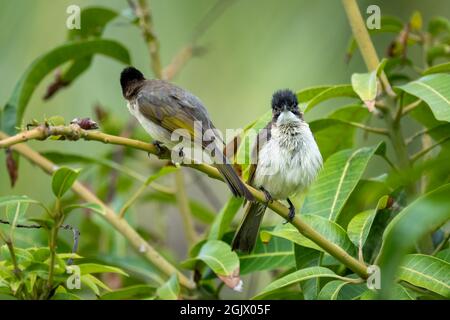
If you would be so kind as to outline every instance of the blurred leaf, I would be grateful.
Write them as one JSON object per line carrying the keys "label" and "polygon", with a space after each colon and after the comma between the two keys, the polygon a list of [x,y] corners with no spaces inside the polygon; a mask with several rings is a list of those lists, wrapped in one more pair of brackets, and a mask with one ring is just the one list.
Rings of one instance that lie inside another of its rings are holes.
{"label": "blurred leaf", "polygon": [[198,260],[202,261],[212,269],[213,271],[226,285],[235,290],[239,290],[242,283],[239,276],[239,259],[236,252],[232,251],[230,246],[223,241],[215,240],[208,240],[202,246],[196,257],[185,260],[182,264],[183,267],[188,268],[194,268]]}
{"label": "blurred leaf", "polygon": [[345,97],[359,97],[354,91],[351,85],[335,85],[330,87],[327,89],[322,91],[312,99],[308,102],[306,104],[303,110],[306,112],[310,111],[314,107],[320,103],[324,101],[332,98]]}
{"label": "blurred leaf", "polygon": [[225,204],[222,209],[219,213],[215,218],[208,235],[208,240],[220,240],[230,226],[236,214],[239,210],[243,203],[243,198],[231,197]]}
{"label": "blurred leaf", "polygon": [[422,27],[422,16],[420,12],[416,10],[415,10],[411,16],[410,21],[410,23],[409,21],[412,30],[420,30]]}
{"label": "blurred leaf", "polygon": [[[340,247],[351,255],[355,255],[356,251],[355,247],[348,237],[345,230],[340,226],[334,222],[323,217],[310,214],[306,215],[302,215],[301,219],[329,241]],[[261,233],[271,234],[270,235],[287,239],[299,245],[324,252],[324,250],[309,239],[300,233],[298,231],[295,227],[290,224],[282,224],[284,225],[279,225],[271,231],[265,230],[261,231]]]}
{"label": "blurred leaf", "polygon": [[439,58],[449,59],[450,55],[450,46],[447,44],[437,44],[437,45],[430,47],[426,52],[426,56],[427,64],[429,65],[433,65],[435,60]]}
{"label": "blurred leaf", "polygon": [[81,300],[81,298],[74,294],[66,292],[58,292],[60,293],[55,293],[51,298],[51,300]]}
{"label": "blurred leaf", "polygon": [[438,258],[447,262],[448,263],[450,263],[450,248],[448,248],[441,251],[436,254],[436,258]]}
{"label": "blurred leaf", "polygon": [[98,157],[90,157],[85,155],[81,155],[68,153],[64,153],[56,151],[41,152],[42,155],[58,165],[65,164],[73,163],[84,164],[94,164],[98,165],[114,170],[118,171],[134,179],[144,183],[145,181],[145,177],[132,169],[118,163],[104,158]]}
{"label": "blurred leaf", "polygon": [[18,202],[14,204],[10,204],[6,206],[6,216],[10,223],[10,237],[12,240],[14,231],[17,225],[20,221],[20,219],[24,217],[29,205],[29,203],[25,202]]}
{"label": "blurred leaf", "polygon": [[5,151],[6,155],[6,166],[8,174],[9,174],[10,182],[11,187],[14,187],[18,177],[18,163],[19,157],[18,159],[17,154],[14,153],[11,148],[7,148]]}
{"label": "blurred leaf", "polygon": [[444,63],[433,66],[428,68],[424,71],[423,70],[423,75],[426,75],[438,73],[446,73],[450,72],[450,62],[446,62],[448,63]]}
{"label": "blurred leaf", "polygon": [[156,292],[159,299],[164,300],[178,300],[180,295],[180,286],[177,275],[173,274],[168,281],[158,288]]}
{"label": "blurred leaf", "polygon": [[343,122],[349,122],[348,121],[360,123],[369,116],[368,110],[360,105],[349,105],[338,109],[327,116],[327,118],[315,120],[309,123],[310,128],[318,145],[323,158],[325,160],[331,155],[343,149],[353,148],[356,128]]}
{"label": "blurred leaf", "polygon": [[306,88],[301,90],[296,93],[297,97],[299,103],[304,103],[309,101],[324,91],[330,88],[332,86],[315,86],[317,87],[312,87]]}
{"label": "blurred leaf", "polygon": [[[389,297],[389,289],[394,279],[396,271],[404,256],[415,244],[421,238],[428,233],[435,230],[441,225],[450,219],[450,212],[448,209],[450,206],[450,184],[446,184],[425,195],[420,197],[405,208],[390,222],[383,235],[383,242],[382,247],[376,261],[380,268],[383,275],[381,279],[381,297],[385,298]],[[431,212],[434,214],[423,214],[427,212]]]}
{"label": "blurred leaf", "polygon": [[[213,210],[207,207],[204,203],[194,200],[190,199],[189,204],[192,215],[197,219],[202,222],[209,225],[213,222],[216,216]],[[169,194],[158,192],[153,192],[143,197],[143,201],[154,201],[176,205],[176,200],[174,194]]]}
{"label": "blurred leaf", "polygon": [[398,276],[401,280],[406,281],[416,286],[424,288],[439,294],[447,298],[450,298],[450,263],[432,256],[420,254],[410,254],[405,257],[400,267]]}
{"label": "blurred leaf", "polygon": [[122,270],[116,267],[108,266],[99,264],[91,263],[83,263],[85,264],[80,264],[76,265],[80,268],[81,275],[91,274],[94,273],[117,273],[126,276],[128,276],[128,274]]}
{"label": "blurred leaf", "polygon": [[100,296],[100,300],[126,300],[145,299],[154,296],[155,292],[155,288],[148,285],[135,285],[127,287],[118,289],[113,291],[105,293]]}
{"label": "blurred leaf", "polygon": [[388,205],[389,196],[383,196],[378,202],[377,206],[375,209],[362,212],[356,215],[350,222],[347,228],[347,232],[350,239],[359,249],[360,253],[360,257],[362,257],[362,249],[368,236],[373,222],[378,211],[383,209]]}
{"label": "blurred leaf", "polygon": [[105,255],[97,254],[97,258],[101,263],[105,263],[112,264],[119,267],[124,270],[128,273],[134,278],[140,279],[146,282],[146,283],[150,282],[151,285],[161,285],[164,281],[159,272],[154,266],[150,265],[147,261],[142,258],[138,257],[128,256],[121,257],[109,254]]}
{"label": "blurred leaf", "polygon": [[253,124],[249,127],[245,129],[243,135],[241,135],[241,140],[235,156],[235,163],[236,163],[242,166],[242,176],[243,180],[247,180],[248,176],[248,170],[249,166],[252,162],[252,153],[253,147],[257,140],[258,133],[271,121],[272,115],[272,111],[270,110],[265,113]]}
{"label": "blurred leaf", "polygon": [[76,209],[82,209],[91,210],[102,215],[105,215],[105,208],[98,204],[94,203],[86,203],[84,204],[77,204],[65,206],[63,210],[66,215],[70,213],[72,211]]}
{"label": "blurred leaf", "polygon": [[52,184],[52,189],[53,193],[57,198],[61,198],[71,187],[76,180],[81,170],[76,170],[66,167],[61,167],[53,173]]}
{"label": "blurred leaf", "polygon": [[274,281],[267,286],[257,295],[252,299],[264,299],[266,295],[279,289],[308,279],[321,277],[336,278],[341,278],[328,268],[320,267],[310,267],[293,272],[281,278]]}
{"label": "blurred leaf", "polygon": [[9,205],[13,205],[19,203],[29,203],[40,204],[40,202],[32,199],[27,196],[23,195],[7,195],[9,196],[4,196],[0,197],[0,207]]}
{"label": "blurred leaf", "polygon": [[440,120],[450,122],[450,75],[446,74],[434,74],[432,75],[426,76],[402,86],[399,88],[425,101],[430,107],[437,120]]}
{"label": "blurred leaf", "polygon": [[11,135],[15,133],[15,127],[20,125],[27,105],[34,91],[43,78],[54,69],[65,62],[95,54],[102,54],[115,59],[125,64],[130,64],[130,58],[127,49],[117,42],[110,40],[89,40],[89,41],[69,43],[58,47],[39,57],[30,65],[14,88],[14,90],[1,115],[1,126],[2,130]]}
{"label": "blurred leaf", "polygon": [[448,19],[444,17],[436,16],[438,17],[432,17],[429,22],[428,27],[428,32],[432,35],[436,37],[437,36],[441,33],[450,33],[450,23]]}
{"label": "blurred leaf", "polygon": [[381,148],[383,143],[381,143],[373,147],[365,147],[360,149],[354,150],[349,149],[338,152],[329,157],[326,161],[316,180],[312,185],[305,199],[302,210],[303,214],[314,214],[336,221],[342,208],[359,181],[371,157]]}
{"label": "blurred leaf", "polygon": [[387,61],[386,59],[383,59],[378,66],[376,70],[368,73],[354,73],[351,78],[351,81],[353,89],[358,95],[365,104],[370,112],[373,112],[375,107],[375,99],[377,95],[378,89],[378,85],[377,78],[384,67]]}
{"label": "blurred leaf", "polygon": [[100,37],[106,25],[118,15],[118,13],[112,10],[105,7],[88,7],[82,9],[80,13],[80,29],[70,29],[68,32],[68,40],[76,40],[87,39],[91,37]]}

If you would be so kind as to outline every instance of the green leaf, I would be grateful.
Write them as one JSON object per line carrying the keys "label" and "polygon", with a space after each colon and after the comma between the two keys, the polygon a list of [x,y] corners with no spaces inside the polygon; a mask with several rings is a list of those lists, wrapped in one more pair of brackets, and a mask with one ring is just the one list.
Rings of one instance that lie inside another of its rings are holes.
{"label": "green leaf", "polygon": [[402,280],[410,283],[416,286],[424,288],[439,294],[447,298],[450,298],[450,263],[432,256],[420,254],[410,254],[405,257],[399,269],[398,277]]}
{"label": "green leaf", "polygon": [[40,204],[40,202],[30,198],[28,196],[22,195],[10,195],[8,196],[4,196],[0,197],[0,207],[4,206],[13,205],[19,203],[29,203]]}
{"label": "green leaf", "polygon": [[325,160],[331,155],[341,150],[352,148],[354,145],[356,128],[347,124],[346,122],[353,122],[362,123],[369,115],[368,110],[360,104],[358,105],[351,105],[340,108],[328,115],[327,118],[315,120],[309,123],[310,128],[318,145],[323,158]]}
{"label": "green leaf", "polygon": [[448,248],[441,251],[440,251],[436,254],[436,258],[438,258],[447,262],[450,263],[450,248]]}
{"label": "green leaf", "polygon": [[52,190],[54,194],[57,198],[61,198],[71,187],[76,180],[81,170],[76,170],[66,167],[61,167],[53,173],[52,184]]}
{"label": "green leaf", "polygon": [[239,210],[243,203],[243,198],[231,197],[226,203],[214,220],[213,224],[211,226],[208,237],[209,240],[220,240],[227,230],[231,224],[236,214]]}
{"label": "green leaf", "polygon": [[434,75],[429,75],[399,87],[402,90],[421,99],[427,103],[431,109],[436,119],[439,120],[450,122],[450,74],[432,74]]}
{"label": "green leaf", "polygon": [[130,168],[113,161],[104,158],[94,157],[90,157],[85,155],[73,154],[65,152],[49,151],[40,153],[51,161],[59,165],[73,163],[89,165],[90,164],[94,164],[110,169],[118,171],[132,178],[144,183],[146,179],[145,177],[134,170]]}
{"label": "green leaf", "polygon": [[[375,263],[380,266],[382,275],[381,280],[381,298],[389,298],[390,294],[389,289],[394,279],[396,271],[406,253],[413,248],[418,240],[428,233],[435,230],[441,225],[450,219],[450,196],[450,184],[446,184],[419,198],[405,208],[390,222],[383,235],[383,242],[382,247]],[[428,212],[433,214],[423,214]]]}
{"label": "green leaf", "polygon": [[68,40],[83,40],[87,39],[91,37],[100,37],[102,34],[106,25],[118,15],[118,13],[114,11],[104,7],[88,7],[83,9],[80,13],[80,29],[72,29],[68,31]]}
{"label": "green leaf", "polygon": [[[309,215],[302,215],[301,219],[329,241],[340,247],[351,255],[355,255],[356,251],[355,247],[348,237],[344,229],[336,223],[320,216],[313,215],[307,214]],[[279,225],[271,231],[265,230],[261,231],[262,234],[270,234],[270,235],[287,239],[301,246],[325,252],[322,248],[300,233],[298,231],[295,227],[290,224],[282,224],[284,225]]]}
{"label": "green leaf", "polygon": [[270,110],[265,113],[254,123],[250,126],[246,128],[241,136],[241,140],[235,155],[235,163],[242,165],[242,174],[243,180],[247,180],[248,176],[248,169],[252,161],[251,155],[252,155],[253,146],[255,145],[258,134],[270,121],[272,117],[272,111]]}
{"label": "green leaf", "polygon": [[450,33],[450,24],[449,20],[445,17],[438,16],[430,19],[430,21],[428,25],[428,32],[434,36],[437,36],[442,33]]}
{"label": "green leaf", "polygon": [[82,264],[77,265],[80,269],[81,275],[85,275],[95,273],[117,273],[126,276],[128,276],[128,274],[122,270],[118,268],[115,267],[98,264],[92,263],[86,263]]}
{"label": "green leaf", "polygon": [[384,67],[387,61],[385,58],[380,63],[376,70],[368,73],[356,73],[352,75],[351,80],[353,90],[357,93],[360,98],[366,105],[370,111],[374,111],[375,99],[378,91],[378,87],[377,78]]}
{"label": "green leaf", "polygon": [[142,285],[135,285],[123,288],[117,289],[113,291],[104,293],[100,296],[100,300],[129,300],[144,299],[149,298],[154,296],[155,292],[155,288],[148,285]]}
{"label": "green leaf", "polygon": [[290,285],[303,281],[314,278],[324,277],[333,278],[339,278],[337,279],[343,278],[337,275],[331,270],[327,268],[321,267],[311,267],[296,271],[274,281],[264,288],[257,296],[253,297],[253,299],[264,299],[265,296],[272,292]]}
{"label": "green leaf", "polygon": [[327,85],[325,86],[320,86],[305,88],[301,90],[296,93],[297,97],[299,103],[304,103],[309,101],[324,91],[330,88],[332,86]]}
{"label": "green leaf", "polygon": [[[202,202],[190,199],[189,204],[192,215],[197,219],[202,222],[209,225],[213,222],[216,216],[215,212],[209,208]],[[143,197],[143,200],[154,201],[175,205],[176,205],[176,199],[174,194],[168,194],[160,192],[153,192]]]}
{"label": "green leaf", "polygon": [[59,293],[55,293],[51,298],[51,300],[81,300],[81,298],[74,294],[66,292],[57,292]]}
{"label": "green leaf", "polygon": [[27,69],[15,87],[12,95],[3,110],[0,123],[2,130],[11,135],[15,133],[15,127],[20,125],[27,105],[34,91],[43,78],[54,69],[60,65],[71,60],[77,59],[95,54],[101,54],[115,59],[125,64],[130,64],[130,57],[126,48],[117,42],[110,40],[88,40],[90,41],[77,42],[65,44],[54,49],[35,60]]}
{"label": "green leaf", "polygon": [[240,271],[241,275],[264,270],[273,270],[279,268],[290,268],[294,266],[295,262],[292,242],[280,237],[275,237],[267,243],[263,243],[258,237],[254,250],[248,254],[239,254],[240,264]]}
{"label": "green leaf", "polygon": [[323,167],[316,180],[312,185],[306,197],[302,210],[303,214],[313,214],[321,216],[333,221],[337,220],[343,206],[360,179],[371,157],[382,147],[383,143],[373,147],[366,147],[355,150],[345,150],[335,153],[327,159]]}
{"label": "green leaf", "polygon": [[72,211],[78,209],[85,209],[93,211],[102,215],[105,215],[105,208],[98,204],[94,203],[86,203],[84,204],[76,204],[65,206],[63,210],[66,215],[70,213]]}
{"label": "green leaf", "polygon": [[162,300],[177,300],[179,299],[180,291],[180,286],[177,275],[173,274],[167,282],[157,289],[157,296]]}
{"label": "green leaf", "polygon": [[365,288],[367,288],[365,283],[363,284],[353,284],[350,282],[342,280],[334,280],[327,283],[321,290],[318,296],[317,300],[351,300],[357,298],[363,292]]}
{"label": "green leaf", "polygon": [[330,86],[329,88],[322,91],[312,99],[308,102],[306,104],[303,109],[305,113],[309,111],[314,107],[320,103],[327,100],[332,98],[345,97],[358,97],[351,85],[336,85],[334,86]]}
{"label": "green leaf", "polygon": [[378,202],[377,207],[373,210],[368,210],[360,213],[355,216],[350,222],[347,228],[347,232],[350,239],[359,249],[362,253],[362,249],[368,236],[373,222],[378,211],[384,209],[386,206],[389,198],[390,197],[386,195],[381,198]]}
{"label": "green leaf", "polygon": [[111,290],[108,286],[98,279],[90,274],[83,274],[85,275],[81,275],[80,279],[81,283],[85,285],[91,290],[99,297],[100,293],[99,287],[100,287],[108,291],[112,291]]}
{"label": "green leaf", "polygon": [[444,63],[440,64],[430,67],[424,71],[423,70],[423,75],[426,75],[438,73],[446,73],[450,72],[450,62],[446,62],[448,63]]}
{"label": "green leaf", "polygon": [[183,262],[182,266],[186,268],[194,268],[197,261],[201,261],[208,265],[216,275],[230,287],[236,290],[240,290],[241,282],[239,275],[239,259],[237,254],[233,251],[229,245],[222,241],[216,240],[208,240],[203,245],[196,256]]}

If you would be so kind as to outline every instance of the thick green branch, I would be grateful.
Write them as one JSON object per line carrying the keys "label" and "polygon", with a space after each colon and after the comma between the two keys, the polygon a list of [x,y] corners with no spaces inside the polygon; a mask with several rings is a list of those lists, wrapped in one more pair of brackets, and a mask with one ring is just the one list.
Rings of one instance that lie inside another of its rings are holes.
{"label": "thick green branch", "polygon": [[[13,137],[9,137],[0,141],[0,148],[5,148],[32,139],[42,140],[52,135],[61,135],[70,140],[82,139],[99,141],[105,143],[121,145],[145,151],[153,154],[158,155],[158,150],[154,145],[131,139],[106,134],[96,131],[89,131],[81,129],[78,125],[72,125],[68,126],[48,127],[38,127],[32,130],[21,133]],[[367,278],[367,269],[365,265],[350,255],[340,247],[329,241],[305,222],[297,215],[291,222],[296,228],[301,233],[322,248],[327,252],[363,278]],[[110,221],[122,234],[133,234],[130,240],[139,247],[142,241],[132,228],[119,218],[109,209],[109,214],[115,217]],[[203,164],[184,164],[188,167],[191,167],[204,173],[214,179],[223,180],[217,169],[209,165]],[[289,221],[289,209],[277,200],[268,205],[272,210],[285,219]],[[266,202],[264,193],[256,189],[249,185],[246,185],[257,201]],[[96,203],[100,201],[90,191],[89,194],[85,194],[85,200]],[[76,184],[73,189],[79,194],[77,191],[88,191],[82,185]],[[23,146],[14,146],[15,151],[20,147],[22,151]],[[5,134],[0,133],[0,138],[5,137]],[[133,239],[136,235],[140,239]],[[77,190],[81,187],[84,190]],[[49,168],[52,168],[52,163]]]}
{"label": "thick green branch", "polygon": [[[374,46],[371,40],[365,24],[358,7],[356,0],[342,0],[343,5],[351,27],[353,35],[358,45],[361,52],[366,65],[370,72],[376,70],[380,62]],[[381,72],[380,79],[382,84],[387,94],[391,96],[395,96],[395,94],[391,87],[387,78],[384,72]]]}

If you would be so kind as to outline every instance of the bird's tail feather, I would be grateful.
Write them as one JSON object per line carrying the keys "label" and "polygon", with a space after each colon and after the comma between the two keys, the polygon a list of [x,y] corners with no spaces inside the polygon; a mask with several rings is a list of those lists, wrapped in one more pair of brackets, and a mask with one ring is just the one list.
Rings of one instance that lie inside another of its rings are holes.
{"label": "bird's tail feather", "polygon": [[244,197],[250,201],[254,201],[254,197],[242,181],[231,164],[215,164],[215,166],[219,171],[224,178],[226,183],[227,183],[234,196],[240,197]]}
{"label": "bird's tail feather", "polygon": [[267,207],[266,204],[258,202],[250,202],[247,207],[243,218],[234,237],[232,244],[232,250],[238,250],[244,252],[250,253],[252,250],[256,242],[260,227],[263,216]]}

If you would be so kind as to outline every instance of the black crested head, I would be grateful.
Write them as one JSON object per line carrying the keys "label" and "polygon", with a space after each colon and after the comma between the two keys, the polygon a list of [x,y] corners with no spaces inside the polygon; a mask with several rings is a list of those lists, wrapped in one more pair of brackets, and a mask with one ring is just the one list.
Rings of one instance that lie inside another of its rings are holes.
{"label": "black crested head", "polygon": [[272,99],[272,109],[276,110],[280,110],[284,108],[285,105],[289,111],[290,108],[291,109],[297,108],[298,104],[298,102],[297,97],[295,93],[288,89],[283,89],[285,90],[279,90],[274,93]]}
{"label": "black crested head", "polygon": [[144,76],[143,75],[140,71],[133,67],[127,67],[121,72],[120,81],[124,97],[127,97],[127,92],[131,84],[141,81],[145,80]]}

